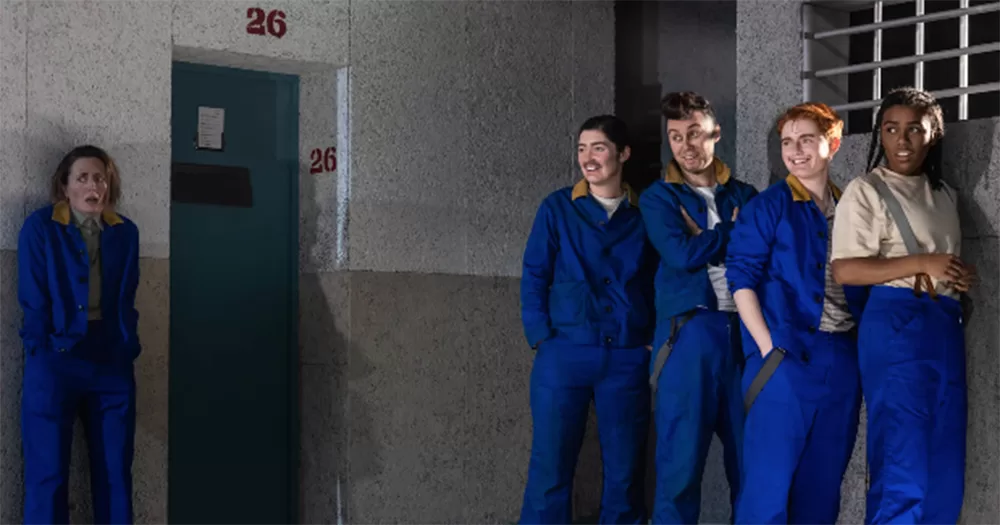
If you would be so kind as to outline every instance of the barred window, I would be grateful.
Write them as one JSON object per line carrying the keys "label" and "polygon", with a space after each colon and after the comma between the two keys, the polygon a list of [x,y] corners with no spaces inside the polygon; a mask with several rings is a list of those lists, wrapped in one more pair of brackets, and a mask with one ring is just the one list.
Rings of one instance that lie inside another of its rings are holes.
{"label": "barred window", "polygon": [[834,107],[845,119],[847,134],[871,132],[875,113],[882,97],[892,89],[903,86],[912,86],[933,92],[941,103],[946,122],[952,122],[1000,116],[1000,0],[915,0],[847,1],[811,0],[803,3],[803,92],[805,100],[823,101]]}

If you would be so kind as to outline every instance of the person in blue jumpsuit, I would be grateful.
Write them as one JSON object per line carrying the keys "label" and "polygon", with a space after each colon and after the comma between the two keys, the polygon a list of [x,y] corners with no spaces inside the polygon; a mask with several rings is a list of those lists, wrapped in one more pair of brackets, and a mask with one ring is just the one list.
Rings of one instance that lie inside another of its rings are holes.
{"label": "person in blue jumpsuit", "polygon": [[573,479],[591,402],[595,402],[604,476],[600,523],[646,523],[643,483],[646,438],[649,428],[650,395],[646,375],[653,329],[653,277],[657,261],[653,248],[649,245],[634,192],[622,181],[622,168],[630,154],[626,125],[615,116],[599,116],[588,119],[579,130],[577,158],[583,177],[577,184],[553,192],[541,202],[524,250],[521,289],[521,312],[527,343],[536,350],[530,381],[530,398],[533,426],[532,447],[520,523],[572,524]]}
{"label": "person in blue jumpsuit", "polygon": [[747,334],[744,338],[745,369],[742,384],[747,413],[744,427],[743,480],[736,510],[736,522],[751,524],[788,523],[835,524],[839,511],[842,480],[855,444],[860,406],[860,391],[855,328],[856,295],[863,291],[843,288],[833,280],[829,263],[830,231],[840,190],[829,181],[829,165],[840,144],[843,123],[833,110],[820,103],[807,103],[788,109],[778,121],[782,157],[789,176],[764,190],[743,209],[732,232],[726,262],[727,278]]}
{"label": "person in blue jumpsuit", "polygon": [[121,189],[115,164],[105,151],[93,146],[79,146],[68,153],[59,164],[51,181],[52,204],[33,212],[25,221],[18,240],[18,299],[23,312],[22,338],[25,356],[22,402],[22,443],[24,459],[24,523],[68,523],[68,474],[74,421],[80,416],[88,439],[94,523],[132,523],[132,467],[135,426],[135,386],[132,362],[140,352],[135,304],[138,281],[138,231],[134,223],[114,211]]}
{"label": "person in blue jumpsuit", "polygon": [[694,92],[667,93],[661,104],[673,157],[662,180],[657,181],[644,191],[639,203],[649,238],[661,257],[656,277],[656,326],[650,376],[657,432],[656,453],[656,485],[652,523],[698,523],[700,512],[702,476],[713,433],[718,435],[724,448],[725,468],[733,504],[739,491],[739,460],[743,423],[743,409],[740,379],[742,360],[739,317],[726,283],[724,261],[730,233],[739,209],[758,193],[754,187],[733,177],[728,167],[713,154],[722,133],[709,101]]}
{"label": "person in blue jumpsuit", "polygon": [[941,152],[944,127],[941,105],[928,92],[904,87],[886,95],[877,114],[868,161],[869,172],[853,180],[845,190],[834,227],[833,268],[838,282],[862,286],[873,285],[860,323],[859,348],[862,384],[867,411],[867,454],[870,476],[865,523],[957,523],[963,503],[966,456],[967,396],[962,293],[968,290],[975,276],[974,268],[960,259],[962,237],[956,192],[942,180]]}

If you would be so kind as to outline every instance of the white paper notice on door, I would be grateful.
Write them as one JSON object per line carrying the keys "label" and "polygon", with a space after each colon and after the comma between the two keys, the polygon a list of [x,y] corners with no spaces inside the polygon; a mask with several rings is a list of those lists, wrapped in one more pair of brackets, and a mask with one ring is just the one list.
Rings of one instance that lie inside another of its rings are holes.
{"label": "white paper notice on door", "polygon": [[222,108],[214,108],[199,106],[198,112],[197,148],[206,149],[223,150],[223,139],[225,110]]}

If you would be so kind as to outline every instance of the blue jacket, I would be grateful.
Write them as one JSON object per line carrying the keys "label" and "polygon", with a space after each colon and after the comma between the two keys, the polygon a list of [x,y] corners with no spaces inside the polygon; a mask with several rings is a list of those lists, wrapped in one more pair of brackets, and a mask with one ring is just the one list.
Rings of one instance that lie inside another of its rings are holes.
{"label": "blue jacket", "polygon": [[[70,221],[70,209],[66,202],[38,209],[27,218],[20,232],[18,244],[18,299],[24,314],[20,334],[27,353],[69,351],[86,333],[88,326],[87,318],[89,263],[85,242],[79,228]],[[139,237],[136,225],[127,218],[106,210],[102,217],[105,226],[101,234],[102,280],[101,298],[102,316],[112,354],[121,359],[135,359],[141,349],[137,334],[138,313],[135,307],[135,299],[139,276],[138,261]]]}
{"label": "blue jacket", "polygon": [[[660,261],[655,280],[656,296],[655,301],[658,327],[669,326],[670,319],[698,307],[717,310],[717,298],[707,271],[707,264],[719,265],[724,262],[733,224],[731,217],[736,206],[742,210],[748,201],[759,193],[754,187],[731,176],[730,169],[718,158],[714,162],[717,176],[716,205],[722,221],[712,229],[707,228],[708,214],[705,199],[685,183],[679,168],[672,161],[668,166],[664,180],[657,181],[644,191],[640,200],[640,206],[649,239],[659,253]],[[681,214],[681,205],[703,230],[698,236],[691,235]]]}
{"label": "blue jacket", "polygon": [[[827,219],[797,178],[790,174],[784,181],[777,182],[754,198],[740,213],[731,235],[726,262],[726,274],[730,290],[752,289],[756,291],[774,346],[782,348],[794,355],[801,356],[809,342],[804,336],[818,331],[825,294],[825,270],[829,263]],[[845,286],[845,294],[851,311],[866,288]],[[744,342],[745,354],[757,349],[752,338],[747,337]],[[840,199],[841,191],[831,181],[830,186],[835,201]]]}
{"label": "blue jacket", "polygon": [[650,345],[653,331],[653,279],[656,260],[655,252],[647,239],[635,194],[626,187],[628,196],[609,221],[605,209],[590,194],[587,182],[582,180],[574,186],[555,191],[543,201],[537,214],[524,251],[521,287],[521,306],[525,337],[534,348],[542,340],[555,338],[565,343],[625,348]]}

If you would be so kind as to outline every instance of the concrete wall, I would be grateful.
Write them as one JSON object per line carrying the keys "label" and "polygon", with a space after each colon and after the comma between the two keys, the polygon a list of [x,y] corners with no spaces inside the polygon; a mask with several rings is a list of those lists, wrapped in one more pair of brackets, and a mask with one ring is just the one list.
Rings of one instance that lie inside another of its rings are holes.
{"label": "concrete wall", "polygon": [[[1000,278],[997,229],[1000,225],[1000,202],[992,189],[1000,182],[1000,119],[992,118],[946,125],[945,178],[958,188],[962,202],[963,258],[975,264],[980,272],[981,281],[971,293],[976,309],[966,331],[968,364],[969,402],[968,456],[966,466],[966,492],[962,523],[996,523],[1000,512],[1000,384],[998,380],[1000,341],[998,330]],[[799,74],[802,62],[800,1],[774,2],[761,0],[737,2],[737,158],[741,175],[760,187],[785,174],[772,124],[786,107],[803,101]],[[841,522],[860,523],[864,516],[865,467],[863,445],[865,434],[863,420],[858,444],[843,487]],[[869,135],[846,136],[843,146],[834,163],[833,178],[842,185],[865,171]]]}
{"label": "concrete wall", "polygon": [[[302,520],[306,522],[355,521],[511,521],[518,515],[530,443],[527,386],[531,357],[520,336],[517,289],[521,252],[534,211],[544,194],[573,181],[574,130],[586,116],[613,111],[614,17],[611,2],[478,2],[274,1],[266,7],[284,9],[290,29],[281,40],[245,34],[247,1],[4,1],[0,3],[0,151],[6,162],[0,184],[0,522],[19,522],[22,498],[19,423],[21,363],[15,255],[17,232],[26,214],[45,202],[46,181],[62,154],[82,141],[104,145],[120,163],[124,181],[122,212],[138,222],[141,233],[140,333],[145,349],[137,364],[139,400],[135,477],[137,521],[165,522],[166,507],[169,263],[170,66],[172,59],[301,74],[301,204]],[[71,484],[74,521],[90,519],[85,453],[78,435]],[[580,514],[593,513],[599,488],[597,464],[582,464],[578,504]],[[338,173],[308,176],[308,150],[329,145],[338,147]],[[598,452],[592,438],[587,445],[591,458]]]}

